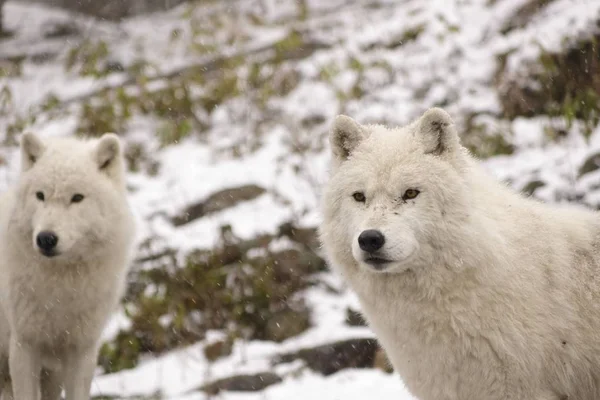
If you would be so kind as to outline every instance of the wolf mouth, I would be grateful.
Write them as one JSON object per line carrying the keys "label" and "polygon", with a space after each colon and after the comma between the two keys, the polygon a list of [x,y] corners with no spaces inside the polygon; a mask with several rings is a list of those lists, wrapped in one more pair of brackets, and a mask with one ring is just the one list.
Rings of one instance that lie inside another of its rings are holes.
{"label": "wolf mouth", "polygon": [[381,269],[387,264],[391,263],[393,261],[391,260],[379,257],[369,257],[364,260],[364,262],[372,266],[377,269]]}
{"label": "wolf mouth", "polygon": [[47,251],[45,250],[40,250],[40,253],[44,256],[50,258],[52,258],[60,254],[54,250]]}

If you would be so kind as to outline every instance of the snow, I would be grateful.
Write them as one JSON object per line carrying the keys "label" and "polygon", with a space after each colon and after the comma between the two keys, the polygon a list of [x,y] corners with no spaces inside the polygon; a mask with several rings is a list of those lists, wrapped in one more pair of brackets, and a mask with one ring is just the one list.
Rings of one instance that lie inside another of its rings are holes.
{"label": "snow", "polygon": [[[277,400],[281,399],[292,400],[302,400],[308,398],[313,398],[321,400],[349,400],[370,398],[375,395],[382,399],[407,400],[416,400],[407,391],[402,382],[377,371],[360,371],[346,370],[328,378],[310,373],[302,373],[298,376],[288,378],[285,384],[279,384],[271,386],[264,391],[256,394],[227,393],[213,398],[225,400]],[[173,397],[177,400],[203,400],[207,399],[206,395],[195,394]]]}
{"label": "snow", "polygon": [[[204,346],[221,338],[218,332],[208,335],[206,340],[190,346],[147,361],[135,369],[97,377],[92,388],[92,395],[109,395],[132,396],[150,395],[158,392],[169,397],[183,394],[190,390],[199,388],[207,379],[214,380],[240,374],[250,374],[268,371],[277,372],[285,375],[288,371],[298,369],[297,362],[272,366],[271,361],[276,355],[342,340],[358,338],[375,338],[368,327],[349,327],[344,324],[345,312],[347,306],[356,307],[357,303],[355,296],[348,292],[343,296],[336,295],[322,287],[309,289],[306,297],[313,310],[312,318],[314,327],[295,337],[289,339],[280,344],[256,341],[250,342],[236,341],[231,355],[211,363],[206,360],[203,353]],[[394,388],[402,385],[395,376],[384,374],[377,379],[389,381]],[[334,287],[342,285],[337,279],[329,277],[329,284]],[[317,384],[320,380],[308,373],[307,381]],[[276,390],[271,395],[265,394],[269,398],[278,399],[281,394]],[[113,329],[118,322],[114,321],[108,328]]]}
{"label": "snow", "polygon": [[[345,113],[362,122],[407,123],[432,105],[443,105],[455,118],[460,129],[469,115],[478,114],[476,121],[504,134],[516,148],[514,155],[493,157],[482,162],[494,175],[519,189],[535,178],[547,183],[534,194],[547,201],[559,201],[566,192],[583,192],[582,203],[600,205],[600,173],[594,172],[577,181],[577,171],[589,156],[600,151],[600,128],[586,142],[577,123],[562,140],[550,142],[544,129],[561,122],[541,116],[502,121],[499,95],[494,84],[498,57],[511,51],[506,60],[505,81],[519,80],[544,51],[553,51],[595,32],[600,6],[597,0],[552,0],[525,26],[500,35],[503,26],[527,0],[473,0],[399,1],[387,0],[333,1],[307,0],[308,19],[295,20],[299,2],[288,0],[213,2],[191,10],[186,4],[164,13],[135,17],[118,24],[71,14],[39,5],[22,4],[15,0],[5,4],[4,23],[17,34],[0,42],[0,58],[43,52],[56,53],[56,58],[44,64],[25,59],[20,77],[0,77],[0,89],[6,86],[12,95],[8,113],[0,103],[0,131],[4,136],[8,125],[38,109],[51,93],[61,100],[77,99],[105,87],[117,86],[128,78],[124,72],[97,79],[65,71],[66,52],[82,38],[42,38],[50,23],[72,22],[89,37],[96,37],[108,42],[111,58],[127,66],[139,59],[148,60],[156,74],[164,74],[234,52],[263,48],[286,37],[292,27],[309,32],[311,38],[330,45],[300,60],[284,62],[281,67],[294,68],[300,75],[299,83],[289,94],[269,98],[270,113],[258,130],[251,123],[260,111],[250,106],[245,93],[220,105],[209,118],[209,129],[161,149],[154,133],[160,121],[136,114],[122,134],[131,143],[142,143],[151,158],[161,164],[156,176],[140,172],[129,174],[130,200],[140,224],[140,240],[157,237],[161,247],[175,248],[180,255],[198,248],[212,248],[218,240],[218,227],[230,223],[236,236],[247,239],[261,233],[274,233],[282,222],[293,220],[303,226],[315,227],[319,221],[320,186],[328,174],[327,129],[335,114]],[[231,355],[210,364],[203,356],[202,347],[220,334],[211,334],[205,341],[155,357],[148,356],[136,369],[95,377],[92,393],[124,396],[161,394],[171,400],[205,399],[197,389],[209,380],[239,374],[276,370],[286,377],[283,382],[256,393],[223,393],[216,398],[227,400],[316,398],[326,400],[370,398],[375,393],[381,399],[411,399],[399,377],[376,370],[344,370],[326,378],[293,363],[271,367],[270,360],[276,354],[350,338],[375,337],[368,327],[348,327],[344,322],[346,308],[360,309],[356,296],[333,273],[323,273],[317,286],[302,293],[312,311],[312,328],[280,344],[237,340]],[[253,183],[267,190],[263,195],[175,228],[168,218],[217,191]],[[43,114],[28,128],[44,136],[71,135],[76,131],[78,106],[73,103],[60,118],[50,119]],[[19,153],[15,145],[0,148],[2,185],[13,183],[18,171]],[[106,327],[103,339],[107,341],[130,322],[120,309]],[[219,50],[198,54],[191,49],[198,40]],[[329,81],[319,78],[325,66],[337,71]],[[215,34],[195,37],[193,24]],[[246,15],[252,11],[264,21],[253,25]],[[351,96],[355,84],[366,90],[363,97]],[[406,32],[422,29],[414,40],[408,40]],[[337,288],[338,294],[330,292],[325,284]],[[231,39],[242,32],[246,38]],[[300,145],[309,149],[299,155]],[[289,246],[284,240],[274,246]],[[163,79],[151,85],[165,85]]]}

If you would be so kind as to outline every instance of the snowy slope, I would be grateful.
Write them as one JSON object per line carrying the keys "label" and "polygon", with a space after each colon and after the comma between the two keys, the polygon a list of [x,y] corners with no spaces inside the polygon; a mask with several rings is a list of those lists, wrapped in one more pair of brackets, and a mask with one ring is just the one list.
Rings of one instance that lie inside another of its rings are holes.
{"label": "snowy slope", "polygon": [[[597,33],[600,2],[591,0],[552,0],[522,26],[504,29],[528,0],[441,0],[423,1],[366,0],[350,1],[238,0],[227,2],[208,2],[195,7],[181,6],[169,12],[132,18],[119,24],[98,21],[52,9],[9,1],[5,7],[5,25],[15,36],[0,41],[0,136],[6,144],[0,151],[2,185],[13,182],[19,169],[16,126],[48,135],[73,135],[81,123],[85,101],[92,99],[107,101],[100,90],[122,86],[133,95],[139,90],[133,68],[143,59],[143,75],[150,91],[163,88],[184,75],[190,94],[200,96],[226,78],[219,74],[234,73],[236,89],[228,88],[213,110],[195,106],[185,115],[199,124],[165,146],[157,132],[165,121],[156,115],[134,111],[118,132],[129,144],[143,148],[142,167],[129,173],[130,199],[140,224],[140,243],[152,239],[152,246],[141,248],[139,257],[173,248],[180,259],[195,249],[212,249],[219,241],[219,227],[229,224],[237,238],[250,239],[260,234],[274,234],[282,223],[292,221],[300,227],[315,227],[318,222],[319,187],[327,175],[327,130],[334,115],[344,112],[360,121],[405,124],[433,105],[446,107],[462,129],[475,121],[483,135],[500,133],[514,148],[513,154],[493,156],[482,161],[497,176],[520,190],[533,180],[545,183],[534,194],[548,201],[572,200],[567,194],[574,193],[577,200],[595,207],[600,205],[600,173],[594,171],[579,179],[578,170],[590,155],[600,151],[599,128],[586,141],[576,123],[560,141],[549,140],[544,128],[561,122],[542,116],[504,119],[496,81],[500,58],[505,57],[504,75],[519,82],[543,52],[554,52]],[[365,398],[376,393],[380,399],[410,399],[399,378],[376,369],[346,369],[326,377],[305,368],[301,362],[270,364],[278,354],[347,339],[373,337],[369,328],[346,325],[346,307],[359,308],[355,297],[333,273],[319,274],[320,283],[302,293],[312,312],[310,329],[281,343],[237,340],[230,355],[210,363],[200,350],[222,333],[213,332],[202,342],[155,357],[147,356],[137,368],[112,374],[97,374],[92,393],[118,398],[159,395],[169,399],[205,399],[198,389],[205,383],[234,375],[274,371],[285,379],[257,393],[223,392],[215,398],[232,399]],[[265,189],[260,195],[176,227],[172,221],[183,209],[221,190],[251,184]],[[91,39],[107,45],[98,68],[109,62],[121,66],[98,76],[81,76],[77,68],[65,68],[73,49]],[[107,342],[129,321],[120,309],[106,331]],[[75,27],[77,34],[48,38],[57,25]],[[243,59],[237,65],[217,64],[213,61],[242,53]],[[267,95],[250,82],[263,74],[270,89]],[[198,66],[200,73],[185,75]],[[152,163],[160,167],[151,173]]]}

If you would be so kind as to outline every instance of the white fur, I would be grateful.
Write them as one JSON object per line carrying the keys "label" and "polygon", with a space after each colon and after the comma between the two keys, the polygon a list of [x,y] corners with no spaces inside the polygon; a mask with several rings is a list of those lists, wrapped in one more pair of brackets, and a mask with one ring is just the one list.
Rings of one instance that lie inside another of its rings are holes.
{"label": "white fur", "polygon": [[[321,236],[330,264],[344,276],[358,295],[367,320],[410,391],[421,400],[560,400],[565,399],[600,400],[600,219],[597,213],[569,206],[549,205],[521,196],[488,176],[461,145],[449,115],[440,109],[430,109],[418,120],[405,127],[391,129],[381,126],[363,126],[358,130],[346,120],[331,131],[333,161],[330,179],[324,189]],[[387,240],[378,255],[391,261],[376,269],[365,261],[366,254],[358,246],[357,237],[364,229],[379,229]],[[417,188],[421,193],[412,200],[401,200],[402,195],[408,188]],[[367,202],[357,202],[351,194],[363,190]],[[335,147],[337,143],[353,143],[352,149]],[[356,142],[357,132],[366,132],[362,140]],[[351,141],[341,138],[348,130]]]}
{"label": "white fur", "polygon": [[[24,134],[22,140],[22,172],[17,184],[2,196],[0,204],[0,388],[9,375],[16,400],[37,400],[41,389],[42,399],[58,399],[63,386],[67,400],[88,400],[102,330],[124,291],[126,274],[132,253],[135,225],[126,197],[124,162],[118,137],[108,133],[97,140],[81,140],[66,138],[42,140],[33,134]],[[55,256],[49,257],[42,254],[36,244],[36,237],[40,231],[54,231],[58,237]],[[85,196],[81,202],[71,202],[75,193]],[[6,385],[3,398],[11,397],[11,387]],[[44,194],[43,202],[36,196],[37,191]]]}

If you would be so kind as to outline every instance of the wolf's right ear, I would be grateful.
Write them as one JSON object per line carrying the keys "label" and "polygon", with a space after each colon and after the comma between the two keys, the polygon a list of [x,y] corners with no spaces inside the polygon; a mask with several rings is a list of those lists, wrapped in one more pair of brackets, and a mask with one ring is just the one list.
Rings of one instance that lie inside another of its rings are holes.
{"label": "wolf's right ear", "polygon": [[449,154],[455,151],[460,146],[459,142],[459,138],[450,115],[445,110],[435,107],[427,110],[418,121],[417,130],[416,134],[420,137],[421,142],[424,148],[425,153],[437,155]]}
{"label": "wolf's right ear", "polygon": [[338,115],[335,119],[330,135],[330,143],[334,156],[341,161],[346,160],[358,145],[363,140],[369,135],[365,128],[352,118],[344,115]]}
{"label": "wolf's right ear", "polygon": [[37,161],[41,156],[45,150],[45,146],[40,138],[36,135],[30,132],[27,132],[22,135],[21,142],[21,168],[23,172],[29,170]]}
{"label": "wolf's right ear", "polygon": [[99,170],[107,175],[112,179],[121,183],[123,179],[123,164],[121,143],[119,137],[114,133],[104,133],[99,139],[96,145],[94,153],[94,158]]}

